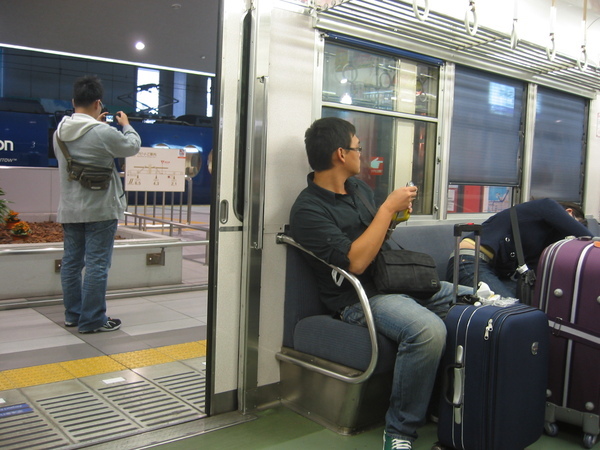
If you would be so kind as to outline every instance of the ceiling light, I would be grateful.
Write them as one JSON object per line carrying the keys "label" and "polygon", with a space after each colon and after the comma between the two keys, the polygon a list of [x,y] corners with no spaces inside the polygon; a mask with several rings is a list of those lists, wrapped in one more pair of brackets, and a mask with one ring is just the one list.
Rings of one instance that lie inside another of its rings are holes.
{"label": "ceiling light", "polygon": [[143,42],[139,41],[135,44],[135,48],[138,50],[143,50],[145,48],[145,44]]}

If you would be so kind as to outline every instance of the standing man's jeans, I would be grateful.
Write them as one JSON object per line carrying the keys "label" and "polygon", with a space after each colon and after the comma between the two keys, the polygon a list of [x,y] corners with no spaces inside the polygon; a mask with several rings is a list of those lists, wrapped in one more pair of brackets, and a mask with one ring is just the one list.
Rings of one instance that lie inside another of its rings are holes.
{"label": "standing man's jeans", "polygon": [[[516,298],[516,290],[517,286],[516,281],[508,279],[504,280],[500,279],[490,264],[480,259],[479,264],[479,281],[487,284],[494,293],[504,297],[509,297]],[[475,261],[475,256],[467,255],[459,255],[459,283],[468,286],[473,286],[474,281]],[[454,262],[455,258],[451,257],[447,267],[447,279],[453,281]]]}
{"label": "standing man's jeans", "polygon": [[[416,429],[425,424],[427,410],[434,385],[440,359],[445,347],[446,335],[446,327],[442,319],[446,316],[452,297],[452,284],[442,281],[440,291],[428,300],[417,300],[401,294],[377,295],[369,299],[377,331],[397,343],[398,347],[394,370],[392,391],[389,408],[386,415],[386,434],[393,437],[414,441],[417,437]],[[366,326],[363,312],[359,302],[342,310],[341,317],[343,321]],[[472,288],[459,286],[458,296],[472,294]]]}
{"label": "standing man's jeans", "polygon": [[[61,268],[61,279],[65,312],[65,322],[77,323],[79,331],[90,331],[100,328],[107,322],[106,309],[106,293],[108,273],[111,263],[113,247],[118,221],[112,220],[84,223],[63,223],[64,241],[64,252]],[[85,275],[81,274],[85,267]]]}

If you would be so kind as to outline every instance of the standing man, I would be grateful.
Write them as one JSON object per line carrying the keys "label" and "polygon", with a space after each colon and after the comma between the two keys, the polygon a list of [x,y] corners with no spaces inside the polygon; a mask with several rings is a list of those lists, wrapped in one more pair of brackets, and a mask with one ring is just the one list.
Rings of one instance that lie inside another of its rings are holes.
{"label": "standing man", "polygon": [[[308,187],[300,193],[291,210],[290,221],[291,236],[299,243],[330,264],[336,265],[358,276],[369,298],[377,331],[397,343],[398,347],[394,370],[392,390],[384,434],[384,449],[410,450],[417,435],[417,429],[424,424],[440,358],[445,346],[446,328],[442,319],[447,313],[452,297],[452,285],[442,281],[440,291],[427,300],[419,300],[403,294],[381,294],[377,292],[368,268],[384,243],[390,222],[397,211],[412,210],[412,201],[417,197],[417,188],[413,186],[399,188],[391,193],[379,208],[374,217],[357,192],[373,203],[373,190],[354,176],[360,173],[360,142],[353,124],[338,118],[323,118],[314,122],[305,134],[305,143],[308,160],[314,172],[308,175]],[[328,308],[346,322],[366,326],[363,311],[353,287],[345,279],[339,287],[331,277],[329,268],[311,257],[309,262],[317,278],[321,299]],[[459,286],[459,295],[467,295],[472,292],[472,288]]]}
{"label": "standing man", "polygon": [[[57,221],[63,224],[64,240],[64,253],[61,269],[61,280],[65,310],[65,327],[77,327],[80,333],[106,332],[119,329],[122,321],[106,316],[106,293],[108,273],[111,263],[114,240],[119,218],[123,220],[126,201],[120,177],[114,165],[114,158],[128,157],[137,154],[141,145],[140,137],[130,124],[125,112],[119,112],[114,116],[122,128],[122,132],[104,122],[103,103],[103,87],[99,78],[95,76],[85,76],[74,81],[72,102],[75,110],[71,117],[65,116],[58,126],[54,136],[54,148],[59,164],[61,194],[58,208]],[[114,169],[107,190],[91,190],[84,187],[78,182],[69,180],[66,158],[60,150],[58,139],[65,144],[72,158],[82,163]]]}

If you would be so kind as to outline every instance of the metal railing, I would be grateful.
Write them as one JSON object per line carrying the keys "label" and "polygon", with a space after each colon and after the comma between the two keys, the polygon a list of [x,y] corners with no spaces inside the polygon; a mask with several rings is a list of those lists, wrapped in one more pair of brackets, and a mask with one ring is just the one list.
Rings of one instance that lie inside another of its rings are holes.
{"label": "metal railing", "polygon": [[150,222],[162,224],[163,228],[168,225],[169,232],[169,236],[173,236],[173,228],[179,228],[179,235],[184,228],[202,231],[206,233],[205,237],[207,237],[209,231],[209,227],[188,223],[175,222],[171,220],[161,219],[154,216],[148,216],[129,212],[125,212],[125,226],[128,226],[128,218],[134,218],[134,224],[140,231],[147,231],[148,227],[147,222]]}

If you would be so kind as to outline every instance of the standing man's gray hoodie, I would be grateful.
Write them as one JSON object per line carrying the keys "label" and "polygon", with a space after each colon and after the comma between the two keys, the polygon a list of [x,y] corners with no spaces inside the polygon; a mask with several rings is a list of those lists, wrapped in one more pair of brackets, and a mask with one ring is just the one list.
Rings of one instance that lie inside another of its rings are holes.
{"label": "standing man's gray hoodie", "polygon": [[58,209],[57,221],[61,223],[70,223],[93,222],[114,219],[123,219],[126,206],[126,200],[120,177],[115,167],[113,174],[113,178],[107,190],[94,191],[83,187],[76,181],[69,181],[66,169],[66,161],[56,140],[57,135],[65,143],[72,158],[84,163],[107,167],[113,166],[113,159],[132,156],[138,153],[141,145],[141,138],[131,125],[124,125],[122,132],[104,122],[100,122],[87,114],[75,113],[71,116],[65,116],[58,126],[54,138],[54,149],[59,162],[61,193]]}

